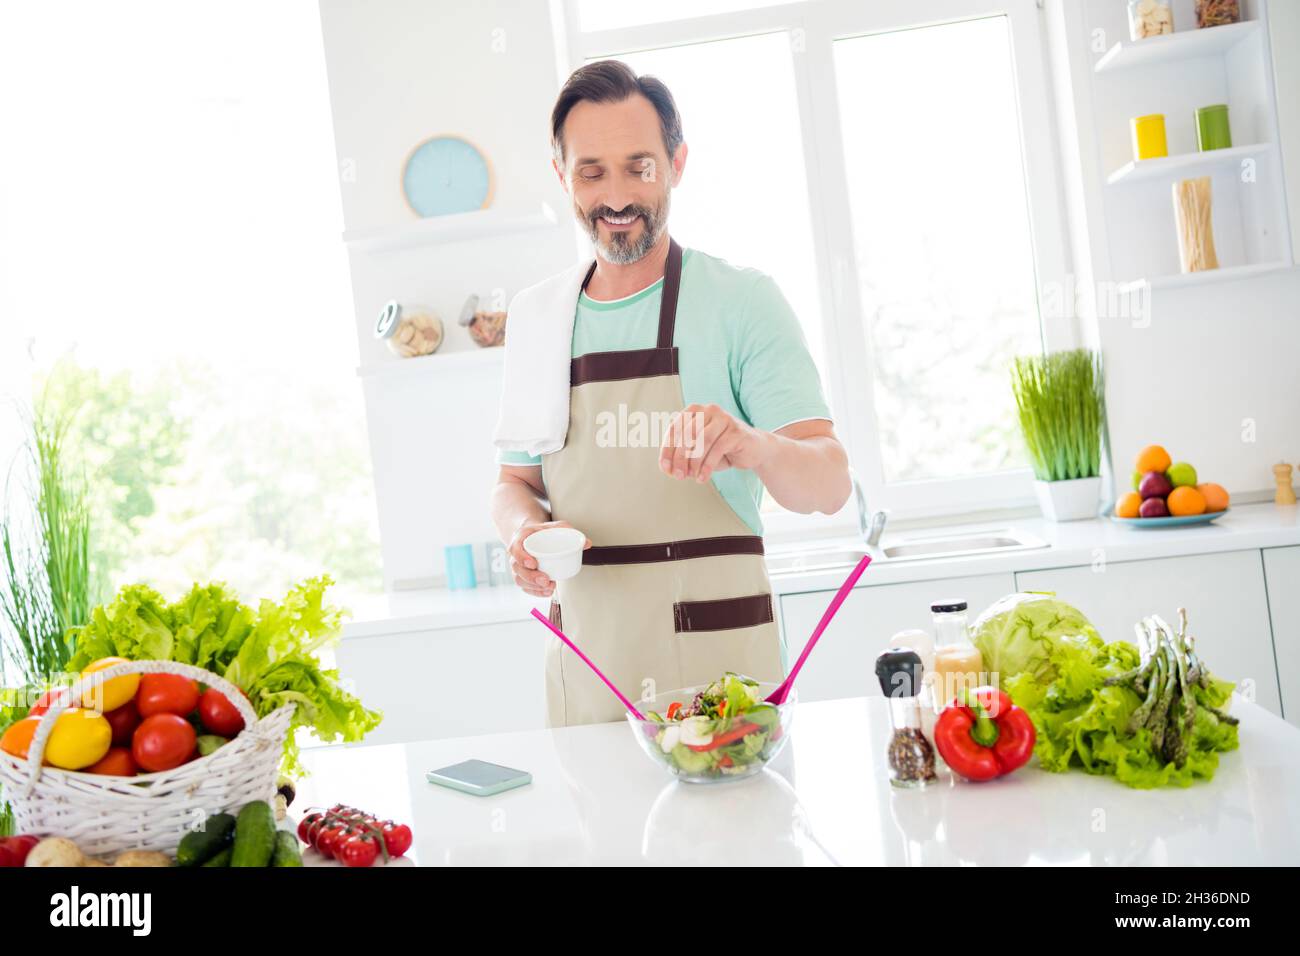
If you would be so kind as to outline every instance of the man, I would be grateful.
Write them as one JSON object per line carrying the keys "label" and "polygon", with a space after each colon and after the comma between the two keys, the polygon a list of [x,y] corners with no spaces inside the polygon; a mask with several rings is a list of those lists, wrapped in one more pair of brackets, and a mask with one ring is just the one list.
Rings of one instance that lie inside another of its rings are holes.
{"label": "man", "polygon": [[[758,508],[764,487],[781,506],[802,513],[838,511],[852,491],[848,468],[796,317],[769,276],[678,245],[667,231],[671,194],[683,175],[688,153],[675,103],[666,86],[615,61],[600,61],[574,71],[557,99],[552,116],[553,166],[596,250],[596,258],[519,293],[510,305],[502,411],[496,434],[500,472],[490,501],[494,522],[508,549],[516,583],[531,596],[552,597],[551,618],[631,699],[710,682],[729,670],[779,682],[784,665],[764,559]],[[623,715],[618,701],[572,653],[549,637],[546,671],[548,720],[552,726],[615,720]],[[531,533],[554,525],[578,528],[587,538],[581,573],[555,585],[522,546]]]}

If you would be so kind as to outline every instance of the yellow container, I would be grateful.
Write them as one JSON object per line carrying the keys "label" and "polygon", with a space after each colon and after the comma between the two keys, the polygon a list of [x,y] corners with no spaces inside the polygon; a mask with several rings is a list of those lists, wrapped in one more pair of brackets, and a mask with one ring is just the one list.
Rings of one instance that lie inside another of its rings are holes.
{"label": "yellow container", "polygon": [[1131,123],[1132,137],[1134,156],[1137,161],[1168,156],[1164,114],[1151,114],[1132,118]]}

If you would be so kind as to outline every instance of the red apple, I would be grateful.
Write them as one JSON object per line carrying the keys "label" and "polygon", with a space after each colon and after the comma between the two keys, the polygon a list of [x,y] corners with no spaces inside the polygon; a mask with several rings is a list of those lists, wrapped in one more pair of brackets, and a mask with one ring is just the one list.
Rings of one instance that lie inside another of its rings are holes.
{"label": "red apple", "polygon": [[1164,498],[1160,497],[1152,497],[1144,499],[1139,509],[1140,516],[1144,518],[1152,518],[1168,516],[1169,512]]}
{"label": "red apple", "polygon": [[1154,471],[1145,473],[1138,486],[1138,492],[1143,499],[1163,498],[1171,492],[1173,487],[1165,473]]}

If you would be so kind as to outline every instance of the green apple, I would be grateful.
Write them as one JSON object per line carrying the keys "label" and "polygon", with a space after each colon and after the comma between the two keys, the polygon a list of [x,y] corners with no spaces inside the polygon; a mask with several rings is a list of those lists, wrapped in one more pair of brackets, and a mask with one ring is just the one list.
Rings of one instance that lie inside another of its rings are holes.
{"label": "green apple", "polygon": [[1139,469],[1135,469],[1132,475],[1132,486],[1135,491],[1138,490],[1145,473]]}
{"label": "green apple", "polygon": [[1167,476],[1174,487],[1193,486],[1197,485],[1197,473],[1193,466],[1185,462],[1177,462],[1170,466],[1166,473]]}

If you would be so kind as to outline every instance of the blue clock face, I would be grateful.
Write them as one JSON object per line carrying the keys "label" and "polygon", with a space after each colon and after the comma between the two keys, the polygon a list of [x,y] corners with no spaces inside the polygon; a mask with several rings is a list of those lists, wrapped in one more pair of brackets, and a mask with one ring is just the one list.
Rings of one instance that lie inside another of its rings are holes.
{"label": "blue clock face", "polygon": [[408,203],[419,216],[426,217],[468,212],[484,208],[490,195],[491,178],[487,160],[470,142],[454,137],[436,137],[421,143],[410,156],[403,174],[403,187]]}

